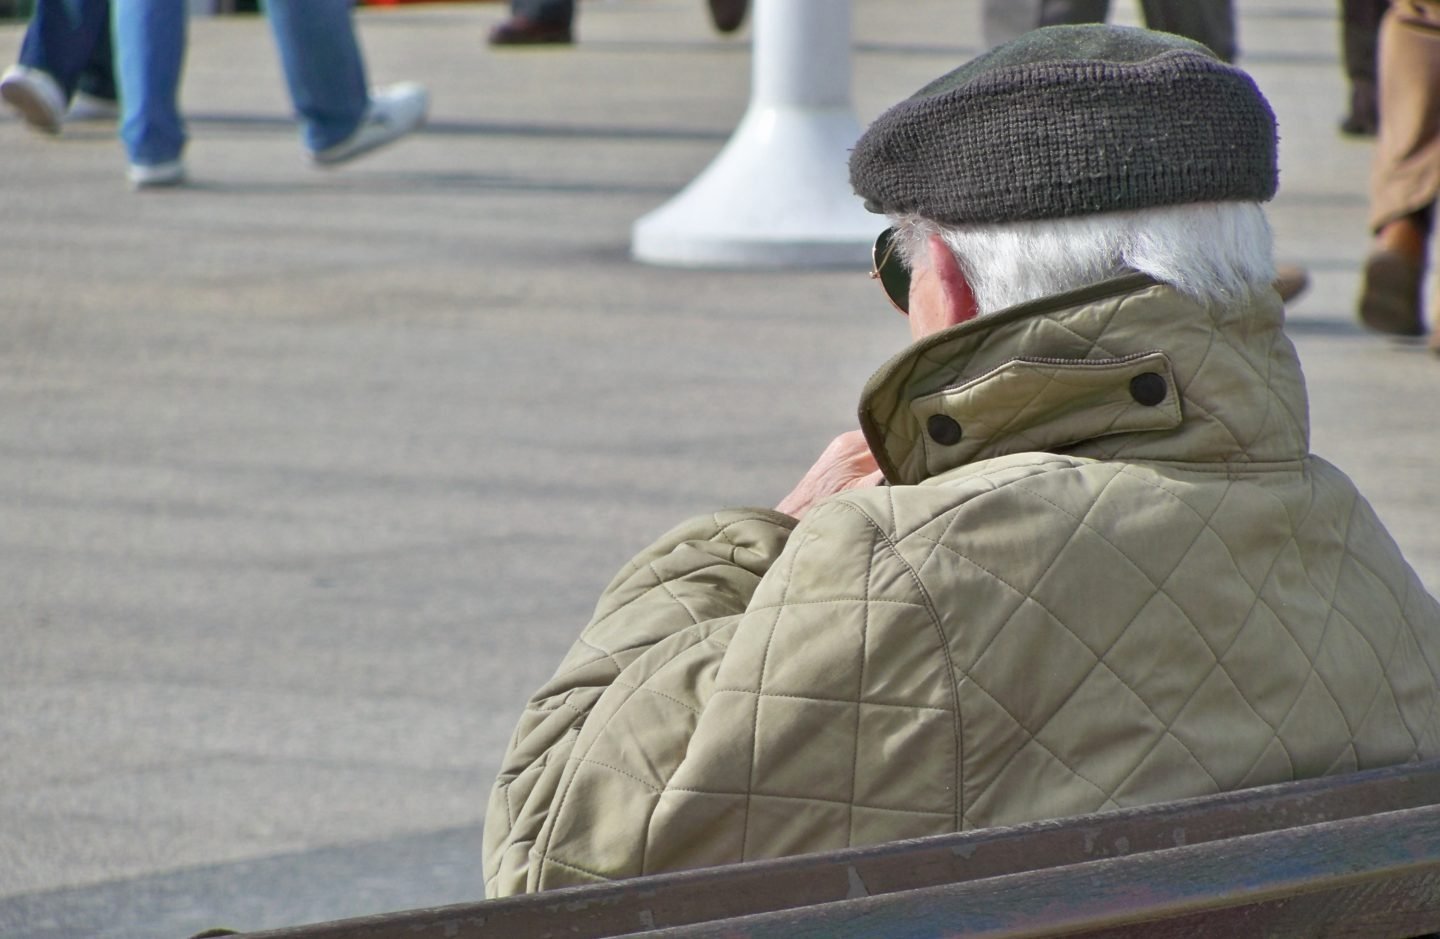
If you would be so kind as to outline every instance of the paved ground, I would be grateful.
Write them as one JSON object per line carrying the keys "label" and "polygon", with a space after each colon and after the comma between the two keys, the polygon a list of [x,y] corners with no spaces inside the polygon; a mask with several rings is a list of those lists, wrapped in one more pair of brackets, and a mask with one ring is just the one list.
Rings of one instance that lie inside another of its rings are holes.
{"label": "paved ground", "polygon": [[[110,127],[73,125],[56,141],[0,119],[0,676],[0,934],[10,938],[184,936],[209,924],[256,928],[479,897],[478,834],[490,777],[521,700],[551,670],[616,566],[689,511],[775,501],[830,437],[850,424],[860,383],[906,336],[863,271],[702,272],[646,268],[627,259],[630,224],[688,182],[718,150],[744,109],[748,91],[749,37],[716,37],[696,0],[589,0],[574,50],[487,51],[481,38],[502,7],[463,3],[368,12],[359,17],[375,80],[423,79],[434,91],[433,122],[422,136],[337,173],[317,173],[302,162],[263,23],[243,16],[195,23],[185,92],[194,186],[174,193],[129,194]],[[1316,287],[1292,309],[1291,326],[1311,380],[1315,448],[1357,477],[1433,589],[1440,588],[1440,537],[1428,484],[1436,453],[1440,363],[1421,349],[1363,335],[1352,323],[1370,146],[1334,134],[1343,96],[1333,6],[1302,0],[1239,0],[1243,57],[1275,104],[1282,126],[1283,190],[1272,211],[1283,257],[1309,264]],[[855,106],[861,122],[978,50],[974,0],[855,0]],[[0,60],[12,61],[20,30],[0,25]]]}

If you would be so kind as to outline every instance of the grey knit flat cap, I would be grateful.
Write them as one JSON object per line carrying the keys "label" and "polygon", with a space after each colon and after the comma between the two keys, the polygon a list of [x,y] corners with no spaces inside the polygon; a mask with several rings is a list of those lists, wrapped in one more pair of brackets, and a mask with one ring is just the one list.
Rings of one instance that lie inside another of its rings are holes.
{"label": "grey knit flat cap", "polygon": [[1053,26],[1032,31],[941,77],[879,116],[857,142],[850,160],[850,182],[872,212],[914,214],[946,224],[989,223],[1054,218],[1209,201],[1267,201],[1277,188],[1276,122],[1269,106],[1248,74],[1222,62],[1200,44],[1169,34],[1109,25]]}

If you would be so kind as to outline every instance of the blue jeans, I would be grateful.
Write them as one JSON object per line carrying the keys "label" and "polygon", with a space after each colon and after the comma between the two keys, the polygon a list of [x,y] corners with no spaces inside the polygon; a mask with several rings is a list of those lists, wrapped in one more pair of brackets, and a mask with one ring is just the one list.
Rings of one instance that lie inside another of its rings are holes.
{"label": "blue jeans", "polygon": [[[352,0],[269,0],[266,8],[292,102],[302,124],[302,139],[307,149],[320,150],[341,142],[356,130],[370,105],[365,69],[351,19]],[[178,109],[178,93],[185,48],[187,0],[114,0],[114,40],[118,54],[123,106],[121,136],[132,163],[150,165],[178,159],[185,144],[184,124]]]}
{"label": "blue jeans", "polygon": [[368,109],[369,97],[365,67],[351,18],[352,0],[267,0],[265,5],[292,102],[302,125],[302,141],[308,150],[319,151],[341,142],[356,130]]}
{"label": "blue jeans", "polygon": [[38,0],[25,34],[17,64],[46,72],[60,85],[68,101],[78,89],[101,98],[116,99],[117,93],[112,62],[109,22],[109,0]]}
{"label": "blue jeans", "polygon": [[131,164],[154,165],[179,159],[186,140],[184,125],[178,109],[178,94],[185,50],[187,26],[187,0],[114,0],[112,7],[112,26],[121,92],[121,114],[120,135]]}

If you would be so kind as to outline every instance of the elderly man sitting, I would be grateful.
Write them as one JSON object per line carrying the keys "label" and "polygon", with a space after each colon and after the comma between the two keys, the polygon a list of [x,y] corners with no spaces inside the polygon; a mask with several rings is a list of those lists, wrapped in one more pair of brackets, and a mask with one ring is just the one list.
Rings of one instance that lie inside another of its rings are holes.
{"label": "elderly man sitting", "polygon": [[486,891],[496,895],[1081,813],[1440,756],[1440,610],[1346,475],[1308,452],[1305,385],[1273,289],[1270,235],[1260,206],[1277,188],[1274,116],[1249,76],[1179,37],[1105,25],[1037,30],[942,77],[879,117],[853,150],[851,180],[868,205],[894,221],[877,246],[877,273],[917,340],[878,371],[862,393],[859,432],[839,437],[778,510],[736,509],[686,521],[640,554],[611,582],[576,646],[523,714],[491,798],[485,836]]}

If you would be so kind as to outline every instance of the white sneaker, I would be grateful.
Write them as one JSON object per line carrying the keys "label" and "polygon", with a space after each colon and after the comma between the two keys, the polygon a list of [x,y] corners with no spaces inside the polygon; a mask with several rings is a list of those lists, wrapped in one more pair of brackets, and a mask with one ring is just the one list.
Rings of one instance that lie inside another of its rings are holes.
{"label": "white sneaker", "polygon": [[0,78],[0,98],[20,112],[25,121],[38,130],[53,134],[59,132],[66,107],[65,95],[56,81],[48,74],[38,69],[15,65],[6,70]]}
{"label": "white sneaker", "polygon": [[425,120],[428,108],[428,91],[422,86],[411,81],[372,91],[370,104],[358,128],[346,139],[325,149],[311,152],[312,161],[323,166],[333,166],[350,160],[394,141],[419,127]]}
{"label": "white sneaker", "polygon": [[183,161],[178,159],[157,164],[129,164],[127,175],[133,189],[137,190],[177,186],[184,182],[187,174]]}
{"label": "white sneaker", "polygon": [[119,117],[119,106],[117,100],[103,98],[78,90],[73,97],[65,117],[65,121],[105,121],[114,120]]}

